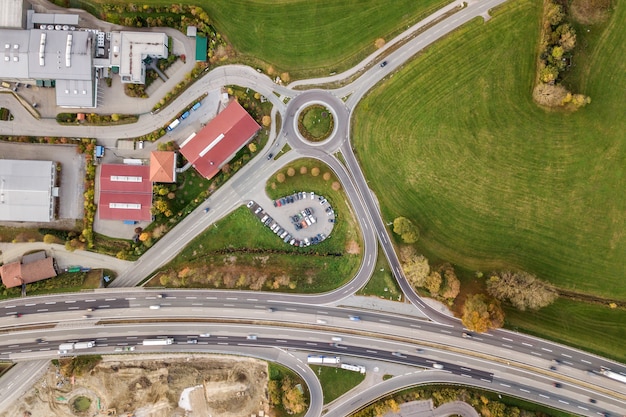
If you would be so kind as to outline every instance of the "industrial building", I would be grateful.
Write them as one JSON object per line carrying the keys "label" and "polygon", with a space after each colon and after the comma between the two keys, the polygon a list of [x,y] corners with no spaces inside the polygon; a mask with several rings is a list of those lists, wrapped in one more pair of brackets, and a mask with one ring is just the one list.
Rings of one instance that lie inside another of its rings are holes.
{"label": "industrial building", "polygon": [[57,178],[57,163],[50,161],[22,160],[6,160],[0,160],[0,221],[50,222],[54,220],[56,201],[59,190],[55,185]]}
{"label": "industrial building", "polygon": [[3,14],[0,19],[0,79],[4,81],[22,82],[56,88],[56,104],[61,107],[78,108],[93,108],[97,106],[97,85],[102,69],[110,69],[114,73],[118,73],[123,83],[145,84],[146,57],[163,58],[168,57],[168,38],[165,33],[153,32],[101,32],[97,30],[78,27],[78,15],[66,14],[42,14],[29,10],[23,11],[23,1],[1,1]]}

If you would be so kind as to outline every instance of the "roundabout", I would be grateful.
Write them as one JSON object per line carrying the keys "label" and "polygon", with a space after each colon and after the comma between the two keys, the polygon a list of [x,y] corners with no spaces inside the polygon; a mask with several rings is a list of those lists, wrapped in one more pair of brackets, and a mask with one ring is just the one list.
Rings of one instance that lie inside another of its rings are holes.
{"label": "roundabout", "polygon": [[302,93],[289,102],[286,113],[286,119],[283,127],[285,135],[291,147],[300,150],[315,148],[322,148],[327,152],[335,152],[347,138],[349,119],[349,111],[342,101],[327,91],[319,90],[311,90]]}

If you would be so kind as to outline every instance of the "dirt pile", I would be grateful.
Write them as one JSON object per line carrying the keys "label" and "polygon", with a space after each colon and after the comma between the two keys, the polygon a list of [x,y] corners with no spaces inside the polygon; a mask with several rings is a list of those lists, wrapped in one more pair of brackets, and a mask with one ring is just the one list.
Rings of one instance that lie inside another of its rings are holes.
{"label": "dirt pile", "polygon": [[28,392],[0,417],[29,415],[36,416],[53,415],[57,417],[93,416],[178,417],[218,416],[223,417],[247,417],[269,411],[266,396],[268,373],[266,363],[257,359],[212,355],[139,355],[135,356],[104,356],[102,361],[89,374],[74,378],[62,375],[57,366],[51,365],[47,373]]}

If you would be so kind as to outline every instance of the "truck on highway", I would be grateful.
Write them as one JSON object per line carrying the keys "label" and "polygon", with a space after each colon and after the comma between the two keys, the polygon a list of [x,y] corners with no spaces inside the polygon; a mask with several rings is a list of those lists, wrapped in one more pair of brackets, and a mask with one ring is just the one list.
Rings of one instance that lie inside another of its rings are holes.
{"label": "truck on highway", "polygon": [[345,364],[342,363],[340,366],[341,369],[344,369],[349,370],[354,372],[358,372],[365,375],[366,371],[365,367],[361,365],[357,365]]}
{"label": "truck on highway", "polygon": [[607,377],[623,383],[626,383],[626,376],[623,375],[609,370],[609,369],[602,367],[600,373],[605,376]]}
{"label": "truck on highway", "polygon": [[149,346],[168,345],[173,344],[174,340],[173,338],[166,338],[162,339],[147,339],[143,340],[142,344],[145,346]]}
{"label": "truck on highway", "polygon": [[94,341],[85,341],[87,342],[66,343],[60,344],[58,349],[60,354],[69,352],[69,351],[73,350],[93,348],[96,344],[96,342]]}

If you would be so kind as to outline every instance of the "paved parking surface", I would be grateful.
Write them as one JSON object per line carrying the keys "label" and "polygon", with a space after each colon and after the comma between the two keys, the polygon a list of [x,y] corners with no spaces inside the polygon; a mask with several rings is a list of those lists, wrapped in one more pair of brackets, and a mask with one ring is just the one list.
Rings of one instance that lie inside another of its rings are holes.
{"label": "paved parking surface", "polygon": [[[262,206],[255,202],[248,208],[259,220],[264,222],[266,226],[279,231],[277,238],[291,236],[286,242],[298,246],[307,246],[315,243],[316,238],[322,241],[330,237],[335,224],[330,221],[335,219],[334,212],[330,204],[323,197],[307,192],[296,192],[296,193],[288,195],[269,204]],[[300,227],[295,225],[300,223]],[[281,229],[287,233],[282,233]]]}
{"label": "paved parking surface", "polygon": [[[83,219],[83,199],[85,171],[84,167],[85,161],[82,154],[77,153],[75,145],[54,145],[7,142],[0,142],[0,154],[3,159],[55,161],[61,163],[60,182],[58,204],[58,215],[59,221],[66,219]],[[29,227],[25,222],[18,225]]]}

